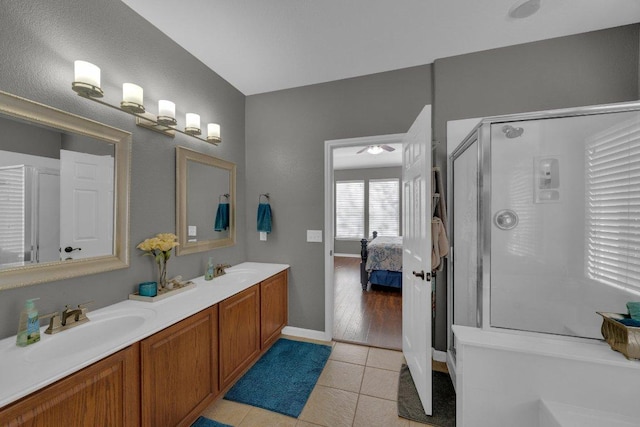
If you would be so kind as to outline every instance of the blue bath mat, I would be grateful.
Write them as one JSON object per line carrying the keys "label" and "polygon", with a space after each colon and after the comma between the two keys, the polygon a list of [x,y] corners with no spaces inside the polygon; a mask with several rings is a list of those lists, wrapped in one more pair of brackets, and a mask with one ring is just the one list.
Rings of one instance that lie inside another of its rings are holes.
{"label": "blue bath mat", "polygon": [[224,398],[228,400],[239,402],[297,418],[301,412],[323,369],[331,352],[330,346],[316,344],[285,339],[279,339],[229,391]]}
{"label": "blue bath mat", "polygon": [[209,419],[202,416],[201,416],[190,426],[193,427],[232,427],[232,426],[214,421]]}

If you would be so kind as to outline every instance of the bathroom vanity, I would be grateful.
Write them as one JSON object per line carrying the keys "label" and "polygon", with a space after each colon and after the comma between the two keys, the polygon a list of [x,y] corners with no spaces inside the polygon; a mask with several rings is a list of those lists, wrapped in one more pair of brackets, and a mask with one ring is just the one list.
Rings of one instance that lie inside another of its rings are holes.
{"label": "bathroom vanity", "polygon": [[43,426],[70,425],[149,426],[189,426],[209,404],[229,388],[276,340],[287,321],[287,264],[243,263],[227,270],[227,274],[209,281],[200,278],[194,279],[196,288],[157,303],[148,303],[129,300],[89,313],[90,322],[56,335],[43,335],[42,342],[23,348],[15,347],[15,336],[0,341],[0,356],[3,362],[0,368],[0,425],[23,425]]}

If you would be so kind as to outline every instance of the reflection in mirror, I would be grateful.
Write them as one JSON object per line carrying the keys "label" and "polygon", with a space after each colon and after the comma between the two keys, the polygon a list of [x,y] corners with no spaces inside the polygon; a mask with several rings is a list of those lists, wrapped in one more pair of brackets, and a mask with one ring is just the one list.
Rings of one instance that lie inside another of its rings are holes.
{"label": "reflection in mirror", "polygon": [[178,255],[206,251],[214,248],[228,246],[235,244],[235,180],[236,168],[235,164],[182,147],[177,147],[177,232],[179,245],[176,249]]}
{"label": "reflection in mirror", "polygon": [[5,93],[0,92],[0,202],[0,289],[25,285],[126,267],[128,263],[128,194],[130,151],[130,134],[110,127]]}
{"label": "reflection in mirror", "polygon": [[0,128],[2,132],[0,139],[0,198],[3,202],[0,207],[0,269],[32,264],[73,259],[80,259],[113,254],[114,146],[86,136],[72,134],[60,130],[41,127],[18,120],[0,116]]}

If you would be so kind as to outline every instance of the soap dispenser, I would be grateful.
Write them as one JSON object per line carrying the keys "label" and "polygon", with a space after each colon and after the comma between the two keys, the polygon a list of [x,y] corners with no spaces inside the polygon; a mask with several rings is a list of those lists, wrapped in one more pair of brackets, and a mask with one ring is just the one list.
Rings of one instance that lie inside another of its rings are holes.
{"label": "soap dispenser", "polygon": [[40,328],[38,312],[33,301],[40,299],[38,298],[31,299],[26,300],[24,307],[21,311],[17,336],[16,344],[21,347],[34,343],[40,340]]}
{"label": "soap dispenser", "polygon": [[212,280],[214,277],[214,265],[212,257],[209,257],[208,263],[207,263],[205,271],[205,277],[204,275],[205,280]]}

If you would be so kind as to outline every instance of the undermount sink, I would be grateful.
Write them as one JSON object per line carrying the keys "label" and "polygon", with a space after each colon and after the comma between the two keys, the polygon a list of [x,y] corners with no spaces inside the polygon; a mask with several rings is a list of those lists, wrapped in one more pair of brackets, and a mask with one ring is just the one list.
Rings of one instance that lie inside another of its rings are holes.
{"label": "undermount sink", "polygon": [[89,322],[77,326],[52,335],[42,334],[40,342],[32,345],[25,357],[26,361],[37,362],[61,358],[100,345],[108,344],[110,340],[130,334],[156,316],[156,311],[149,309],[136,308],[135,310],[131,309],[108,311],[101,313],[88,313]]}

